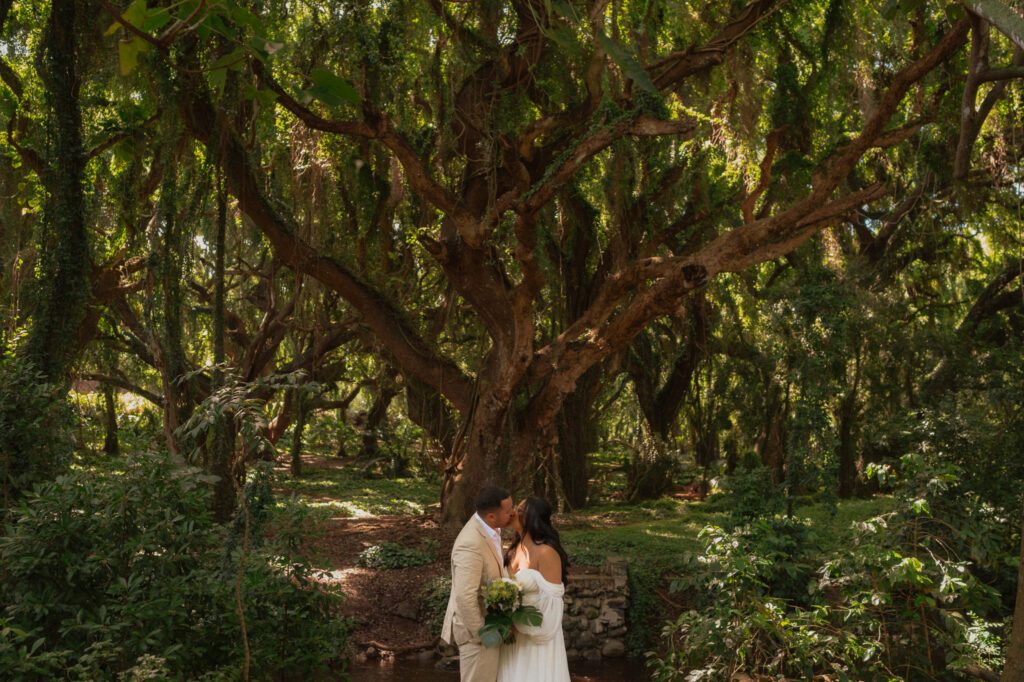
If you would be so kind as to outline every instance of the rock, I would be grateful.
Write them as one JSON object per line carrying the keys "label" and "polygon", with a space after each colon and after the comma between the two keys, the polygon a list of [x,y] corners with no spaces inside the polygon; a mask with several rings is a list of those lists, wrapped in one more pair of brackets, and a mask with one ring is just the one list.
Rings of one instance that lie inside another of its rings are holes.
{"label": "rock", "polygon": [[577,650],[573,648],[569,648],[566,652],[567,659],[570,661],[575,661],[580,660],[581,656]]}
{"label": "rock", "polygon": [[456,646],[442,642],[440,642],[437,648],[438,653],[441,658],[454,657],[458,655],[458,650]]}
{"label": "rock", "polygon": [[435,665],[436,669],[444,671],[459,671],[459,656],[447,656],[438,661]]}
{"label": "rock", "polygon": [[600,651],[594,649],[590,649],[583,653],[583,658],[588,661],[595,661],[600,660],[601,656]]}
{"label": "rock", "polygon": [[378,650],[373,646],[369,646],[365,652],[366,658],[373,659],[378,657]]}
{"label": "rock", "polygon": [[418,620],[418,608],[410,601],[406,600],[398,603],[392,610],[392,614],[405,619],[416,621]]}
{"label": "rock", "polygon": [[432,659],[434,656],[434,652],[430,650],[425,650],[420,652],[416,655],[416,659],[421,662],[425,662]]}
{"label": "rock", "polygon": [[619,557],[608,557],[602,572],[607,575],[616,576],[628,576],[628,562],[626,559]]}
{"label": "rock", "polygon": [[591,630],[595,635],[599,635],[603,633],[606,629],[604,623],[599,620],[594,620],[591,625]]}
{"label": "rock", "polygon": [[625,636],[627,629],[625,625],[624,625],[608,630],[608,637],[613,638],[619,638]]}
{"label": "rock", "polygon": [[601,614],[600,618],[608,627],[616,627],[624,623],[624,616],[617,611],[612,609],[606,608]]}
{"label": "rock", "polygon": [[601,649],[601,655],[606,658],[619,658],[624,656],[626,651],[624,643],[618,639],[607,639]]}
{"label": "rock", "polygon": [[590,631],[583,631],[576,640],[576,646],[580,649],[586,649],[596,645],[597,639]]}

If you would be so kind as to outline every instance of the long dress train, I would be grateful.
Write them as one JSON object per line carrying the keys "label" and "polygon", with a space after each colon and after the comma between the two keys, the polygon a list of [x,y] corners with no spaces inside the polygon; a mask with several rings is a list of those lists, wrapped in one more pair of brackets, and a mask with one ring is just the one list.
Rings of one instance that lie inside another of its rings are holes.
{"label": "long dress train", "polygon": [[542,614],[542,623],[538,626],[517,625],[516,643],[501,646],[497,682],[569,682],[570,678],[562,627],[564,585],[549,583],[536,569],[523,569],[516,573],[515,578],[523,587],[523,602],[536,607]]}

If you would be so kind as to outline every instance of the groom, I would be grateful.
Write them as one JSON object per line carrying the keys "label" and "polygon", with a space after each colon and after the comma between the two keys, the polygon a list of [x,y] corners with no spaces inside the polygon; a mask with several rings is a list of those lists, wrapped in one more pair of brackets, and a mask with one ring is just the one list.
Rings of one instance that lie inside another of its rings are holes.
{"label": "groom", "polygon": [[441,635],[442,640],[456,645],[459,649],[461,682],[496,682],[499,661],[499,648],[484,648],[477,633],[484,624],[485,604],[480,590],[491,581],[504,575],[500,533],[500,529],[508,525],[513,511],[513,504],[509,491],[496,486],[486,486],[480,490],[476,498],[476,513],[465,525],[454,543],[451,556],[452,570],[452,588]]}

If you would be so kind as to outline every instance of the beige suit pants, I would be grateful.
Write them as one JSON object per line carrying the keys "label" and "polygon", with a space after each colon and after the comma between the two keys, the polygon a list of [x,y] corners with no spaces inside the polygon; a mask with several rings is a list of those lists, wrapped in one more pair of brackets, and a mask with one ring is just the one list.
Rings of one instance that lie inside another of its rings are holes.
{"label": "beige suit pants", "polygon": [[488,649],[478,642],[468,642],[459,646],[460,664],[460,676],[461,682],[496,682],[499,663],[499,654],[500,646]]}

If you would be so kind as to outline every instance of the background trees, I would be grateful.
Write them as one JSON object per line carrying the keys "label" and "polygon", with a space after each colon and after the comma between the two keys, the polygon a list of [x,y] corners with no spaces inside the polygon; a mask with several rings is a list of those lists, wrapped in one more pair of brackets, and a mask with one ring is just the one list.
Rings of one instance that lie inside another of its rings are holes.
{"label": "background trees", "polygon": [[[630,469],[653,490],[667,489],[682,466],[707,491],[720,473],[763,464],[789,500],[823,490],[844,498],[874,490],[864,471],[919,448],[962,466],[965,490],[1017,519],[1021,514],[1019,453],[1022,236],[1019,18],[1002,3],[872,3],[816,0],[721,3],[396,0],[377,4],[260,1],[73,3],[0,1],[0,117],[6,131],[0,158],[0,268],[5,352],[26,359],[44,382],[60,396],[69,377],[130,391],[161,409],[164,445],[219,475],[218,517],[230,517],[235,493],[229,476],[267,453],[237,420],[250,414],[265,443],[288,443],[299,474],[304,435],[329,410],[341,410],[339,443],[356,428],[368,456],[388,430],[422,428],[423,469],[443,476],[443,513],[452,522],[466,516],[473,490],[487,479],[542,493],[571,508],[587,504],[593,453],[616,438],[634,447]],[[16,493],[55,470],[20,446],[5,448],[7,489]],[[197,411],[217,415],[212,432],[183,429]],[[229,395],[255,410],[212,409]]]}

